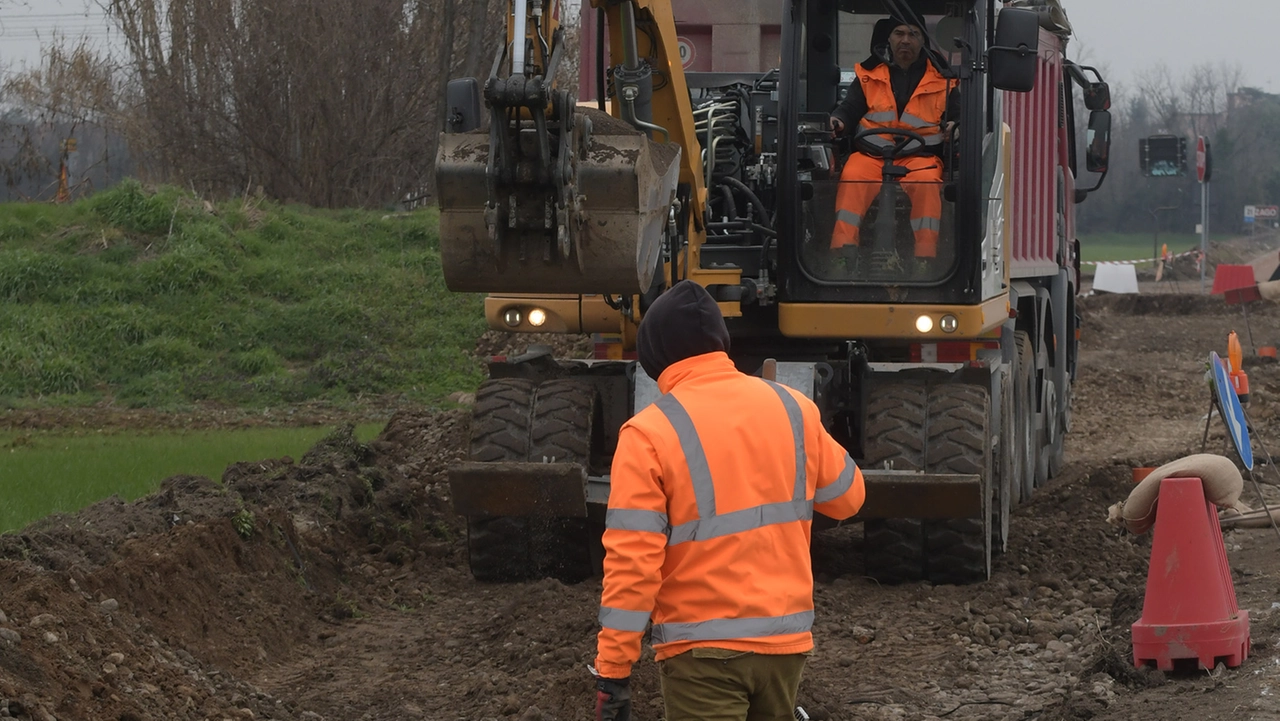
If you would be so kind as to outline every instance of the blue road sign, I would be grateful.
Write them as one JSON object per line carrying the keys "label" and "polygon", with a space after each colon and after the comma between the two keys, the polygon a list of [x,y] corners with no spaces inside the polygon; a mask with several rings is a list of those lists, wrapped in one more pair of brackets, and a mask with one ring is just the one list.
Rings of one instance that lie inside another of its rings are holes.
{"label": "blue road sign", "polygon": [[1254,462],[1245,415],[1233,385],[1230,380],[1225,365],[1215,351],[1210,353],[1210,360],[1216,397],[1231,438],[1239,455],[1247,469],[1253,470]]}

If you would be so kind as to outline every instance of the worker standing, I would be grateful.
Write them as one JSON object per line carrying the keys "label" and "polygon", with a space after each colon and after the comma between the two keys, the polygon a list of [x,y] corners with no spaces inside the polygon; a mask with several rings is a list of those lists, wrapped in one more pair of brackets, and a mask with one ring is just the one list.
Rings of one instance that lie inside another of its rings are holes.
{"label": "worker standing", "polygon": [[603,540],[606,552],[598,641],[596,718],[600,721],[626,721],[630,716],[629,678],[649,623],[668,720],[791,719],[806,655],[812,650],[813,583],[810,553],[811,522],[814,509],[839,520],[856,514],[866,495],[861,472],[847,453],[823,428],[817,406],[800,392],[739,372],[728,355],[729,335],[718,305],[701,285],[684,280],[659,297],[647,311],[638,330],[639,361],[663,395],[622,426],[611,471],[611,488]]}
{"label": "worker standing", "polygon": [[[925,144],[911,140],[897,154],[894,164],[906,169],[907,175],[900,181],[912,204],[911,219],[915,240],[915,258],[936,258],[941,225],[942,205],[941,194],[943,138],[948,123],[957,115],[958,94],[922,51],[925,42],[921,27],[910,21],[894,17],[888,40],[888,59],[873,55],[856,67],[856,78],[828,121],[837,136],[855,127],[859,130],[882,128],[912,131],[923,137]],[[884,171],[883,151],[893,147],[902,136],[869,134],[860,139],[843,168],[836,203],[836,218],[831,245],[832,249],[859,244],[859,228],[864,215],[879,193]]]}

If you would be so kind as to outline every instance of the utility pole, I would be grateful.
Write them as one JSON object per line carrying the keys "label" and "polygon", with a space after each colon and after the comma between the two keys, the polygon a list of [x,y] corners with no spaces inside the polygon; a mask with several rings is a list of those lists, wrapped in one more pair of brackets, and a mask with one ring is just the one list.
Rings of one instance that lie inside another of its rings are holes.
{"label": "utility pole", "polygon": [[1206,291],[1207,255],[1207,248],[1209,232],[1209,215],[1210,187],[1208,182],[1201,182],[1202,194],[1201,251],[1200,276],[1201,274],[1201,291],[1203,295]]}
{"label": "utility pole", "polygon": [[1201,203],[1202,207],[1201,220],[1201,251],[1200,262],[1201,290],[1202,294],[1206,293],[1207,255],[1207,249],[1209,233],[1209,223],[1210,181],[1212,173],[1210,142],[1205,136],[1197,136],[1196,163],[1197,177],[1201,185],[1202,194]]}

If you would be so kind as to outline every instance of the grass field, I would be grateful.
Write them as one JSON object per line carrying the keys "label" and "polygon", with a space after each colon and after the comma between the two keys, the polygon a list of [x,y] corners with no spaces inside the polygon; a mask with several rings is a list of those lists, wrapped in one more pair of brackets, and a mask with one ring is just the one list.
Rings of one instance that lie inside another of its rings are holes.
{"label": "grass field", "polygon": [[[1144,234],[1099,233],[1080,236],[1081,246],[1081,260],[1086,261],[1142,260],[1153,258],[1153,234]],[[1187,233],[1160,233],[1159,242],[1161,246],[1167,244],[1170,252],[1176,254],[1200,247],[1200,235]],[[1225,239],[1229,236],[1212,236],[1212,240]]]}
{"label": "grass field", "polygon": [[[359,415],[376,418],[381,398],[439,406],[450,392],[475,390],[483,373],[472,351],[485,326],[480,296],[448,292],[441,273],[436,212],[328,211],[281,205],[250,196],[216,204],[172,187],[151,188],[131,180],[72,204],[0,203],[0,409],[110,405],[186,412],[201,404],[253,410],[308,403],[360,410]],[[15,529],[51,512],[73,511],[113,494],[131,500],[154,491],[163,479],[181,473],[219,478],[229,462],[286,456],[298,457],[332,428],[296,428],[152,434],[68,435],[0,433],[0,531]],[[378,429],[360,428],[364,438]]]}
{"label": "grass field", "polygon": [[[333,428],[280,428],[153,434],[128,433],[91,436],[16,435],[12,433],[0,435],[0,532],[12,531],[53,512],[72,512],[115,494],[128,501],[155,491],[164,479],[178,474],[201,475],[218,481],[230,463],[290,456],[296,460]],[[363,441],[373,438],[382,428],[377,424],[357,426],[357,437]]]}
{"label": "grass field", "polygon": [[351,210],[325,211],[278,205],[252,198],[212,204],[173,188],[147,189],[131,180],[68,206],[30,203],[0,204],[0,406],[85,405],[105,400],[132,407],[174,408],[209,399],[239,407],[266,407],[320,399],[340,404],[368,396],[394,394],[430,404],[457,390],[474,390],[482,370],[469,353],[484,326],[480,296],[448,292],[441,277],[436,210],[395,213]]}
{"label": "grass field", "polygon": [[[175,410],[207,402],[254,409],[317,401],[343,406],[390,395],[434,405],[455,390],[475,390],[483,371],[470,352],[485,326],[480,296],[448,292],[441,274],[436,212],[320,211],[247,198],[212,204],[174,187],[148,188],[132,180],[70,205],[0,203],[0,409],[89,405],[106,401],[123,406]],[[129,500],[154,491],[163,479],[179,473],[220,478],[227,463],[302,454],[330,428],[297,428],[154,434],[56,435],[0,433],[0,532],[14,529],[51,512],[70,512],[113,494]],[[1122,260],[1151,257],[1150,235],[1099,234],[1082,238],[1083,260]],[[1162,234],[1174,253],[1199,244],[1195,236]],[[363,439],[378,429],[360,428]]]}

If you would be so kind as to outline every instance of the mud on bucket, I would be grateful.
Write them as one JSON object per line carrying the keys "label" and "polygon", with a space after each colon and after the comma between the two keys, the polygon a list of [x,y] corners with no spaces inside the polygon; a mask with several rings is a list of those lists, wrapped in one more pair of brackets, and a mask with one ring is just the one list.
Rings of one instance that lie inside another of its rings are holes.
{"label": "mud on bucket", "polygon": [[[669,143],[658,143],[623,122],[601,113],[578,111],[570,162],[573,193],[566,193],[564,187],[536,182],[536,172],[516,172],[518,182],[496,184],[495,197],[490,200],[486,173],[489,166],[490,134],[481,132],[442,134],[437,164],[442,265],[447,286],[453,291],[498,293],[637,294],[648,289],[661,256],[663,237],[680,172],[680,146]],[[518,169],[535,169],[537,164],[521,160]],[[569,212],[556,212],[569,195]]]}

